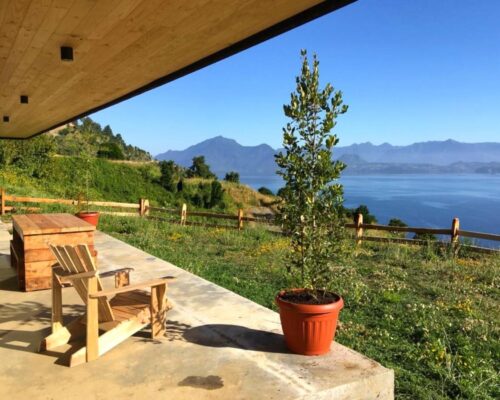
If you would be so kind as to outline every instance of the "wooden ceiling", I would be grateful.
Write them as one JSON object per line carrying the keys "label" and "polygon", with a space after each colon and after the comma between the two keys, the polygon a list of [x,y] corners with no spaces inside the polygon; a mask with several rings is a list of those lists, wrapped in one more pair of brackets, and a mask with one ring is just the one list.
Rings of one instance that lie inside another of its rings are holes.
{"label": "wooden ceiling", "polygon": [[[210,64],[349,3],[355,0],[64,0],[0,0],[0,138],[27,138],[146,91]],[[61,62],[60,46],[71,46],[74,50],[74,61]],[[28,103],[21,103],[21,96],[28,96]]]}

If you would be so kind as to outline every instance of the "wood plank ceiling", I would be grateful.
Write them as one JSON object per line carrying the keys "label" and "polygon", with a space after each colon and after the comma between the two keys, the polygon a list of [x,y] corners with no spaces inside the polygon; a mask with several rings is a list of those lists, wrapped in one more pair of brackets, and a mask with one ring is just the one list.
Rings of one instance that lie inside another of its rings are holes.
{"label": "wood plank ceiling", "polygon": [[[147,0],[0,0],[0,138],[27,138],[145,91],[216,61],[349,3],[354,0],[320,1],[316,0]],[[74,61],[61,62],[60,46],[71,46],[74,51]],[[20,96],[28,96],[28,103],[21,103]]]}

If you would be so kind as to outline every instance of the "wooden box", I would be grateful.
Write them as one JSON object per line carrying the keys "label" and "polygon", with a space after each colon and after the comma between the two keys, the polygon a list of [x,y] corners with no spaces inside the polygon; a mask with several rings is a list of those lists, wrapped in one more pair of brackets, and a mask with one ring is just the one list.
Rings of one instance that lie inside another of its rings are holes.
{"label": "wooden box", "polygon": [[88,245],[96,261],[97,253],[94,248],[94,226],[70,214],[28,214],[13,216],[13,239],[11,243],[11,263],[13,267],[17,268],[19,288],[25,291],[31,291],[51,288],[52,267],[57,261],[47,245],[69,245],[84,244]]}

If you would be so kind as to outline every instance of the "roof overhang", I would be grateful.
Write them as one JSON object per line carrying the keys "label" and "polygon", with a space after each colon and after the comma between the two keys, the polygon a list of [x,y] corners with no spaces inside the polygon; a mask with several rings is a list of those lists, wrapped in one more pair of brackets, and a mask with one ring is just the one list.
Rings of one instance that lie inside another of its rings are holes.
{"label": "roof overhang", "polygon": [[[152,89],[218,61],[355,1],[351,0],[205,0],[88,0],[60,1],[26,0],[2,1],[0,3],[0,138],[29,138]],[[73,48],[73,62],[61,61],[61,50],[63,46]]]}

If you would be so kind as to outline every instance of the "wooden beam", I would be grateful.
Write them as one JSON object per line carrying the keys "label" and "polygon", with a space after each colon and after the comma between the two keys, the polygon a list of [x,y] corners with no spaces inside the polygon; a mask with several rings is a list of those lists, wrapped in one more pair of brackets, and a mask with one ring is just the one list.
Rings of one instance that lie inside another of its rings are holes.
{"label": "wooden beam", "polygon": [[[45,13],[30,13],[39,28],[29,30],[34,42],[28,46],[14,39],[26,36],[16,34],[24,22],[24,14],[17,15],[12,24],[6,24],[10,31],[4,57],[9,63],[6,83],[0,80],[0,88],[5,87],[3,95],[7,100],[6,110],[11,114],[11,122],[0,128],[0,136],[26,138],[60,126],[118,103],[191,73],[351,3],[356,0],[317,0],[224,2],[224,6],[213,2],[192,5],[181,1],[162,2],[143,1],[138,5],[133,1],[123,1],[118,5],[108,2],[97,2],[96,7],[89,7],[88,2],[78,1],[50,8],[47,14],[47,23],[41,20]],[[74,64],[61,66],[52,49],[62,36],[74,42],[75,59]],[[22,88],[30,91],[30,108],[16,109],[15,96]],[[71,93],[78,93],[82,100],[70,103]],[[124,68],[130,63],[140,68]],[[50,110],[44,114],[39,110]]]}
{"label": "wooden beam", "polygon": [[[120,323],[100,336],[97,340],[98,356],[101,356],[131,336],[138,331],[144,328],[148,324],[142,322],[141,318],[132,318],[132,319],[124,321]],[[88,349],[84,347],[73,354],[70,359],[70,368],[80,364],[85,363]]]}
{"label": "wooden beam", "polygon": [[500,241],[500,235],[484,233],[470,231],[462,230],[458,230],[458,234],[461,236],[466,237],[476,238],[495,241]]}

